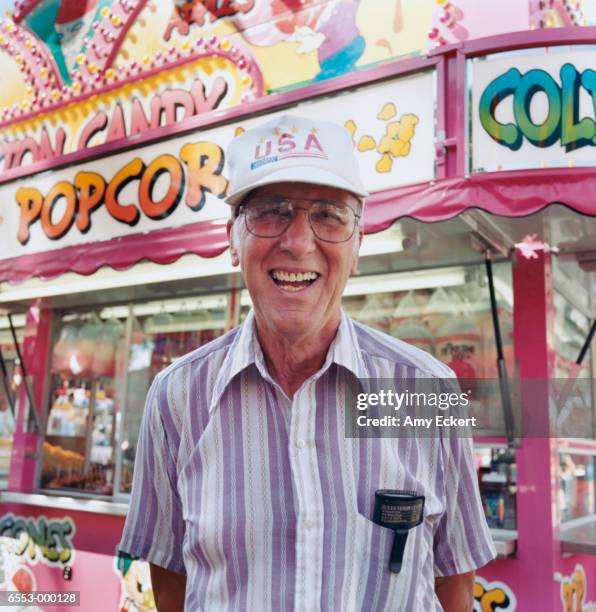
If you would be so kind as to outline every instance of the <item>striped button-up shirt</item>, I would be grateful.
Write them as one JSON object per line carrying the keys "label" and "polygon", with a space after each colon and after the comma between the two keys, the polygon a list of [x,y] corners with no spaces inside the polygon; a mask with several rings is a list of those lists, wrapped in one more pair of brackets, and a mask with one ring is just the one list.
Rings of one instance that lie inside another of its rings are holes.
{"label": "striped button-up shirt", "polygon": [[[350,320],[344,313],[323,366],[289,399],[268,373],[255,329],[252,312],[241,326],[175,362],[156,377],[148,395],[137,454],[131,502],[120,549],[187,577],[185,608],[190,611],[239,610],[351,611],[370,610],[432,611],[442,609],[434,591],[435,577],[467,572],[489,562],[496,555],[479,500],[470,439],[458,437],[366,438],[354,439],[345,437],[345,385],[356,378],[452,377],[452,372],[425,352]],[[408,489],[426,496],[423,523],[409,532],[400,574],[391,573],[387,566],[395,533],[372,522],[376,489]]]}

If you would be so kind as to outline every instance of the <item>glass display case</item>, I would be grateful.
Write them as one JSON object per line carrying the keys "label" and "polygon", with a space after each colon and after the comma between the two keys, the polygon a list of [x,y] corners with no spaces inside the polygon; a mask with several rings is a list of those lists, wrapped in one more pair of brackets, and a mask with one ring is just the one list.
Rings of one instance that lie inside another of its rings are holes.
{"label": "glass display case", "polygon": [[[593,298],[590,290],[591,282],[590,276],[572,259],[555,260],[553,267],[554,285],[554,376],[565,389],[567,401],[560,401],[562,411],[558,416],[559,453],[558,470],[558,504],[562,530],[567,533],[578,525],[592,523],[596,520],[596,495],[594,479],[596,456],[596,408],[594,380],[594,341],[586,345],[593,319]],[[576,363],[585,346],[584,357],[580,364]]]}
{"label": "glass display case", "polygon": [[111,496],[114,489],[116,419],[122,407],[121,392],[126,365],[125,358],[125,323],[117,318],[102,319],[96,312],[75,315],[65,314],[57,320],[50,369],[50,396],[44,443],[40,485],[47,489],[74,489],[82,492]]}
{"label": "glass display case", "polygon": [[80,494],[112,497],[130,493],[138,435],[147,392],[155,375],[181,356],[212,340],[224,331],[228,322],[228,296],[224,294],[201,299],[169,300],[106,308],[94,312],[64,313],[55,317],[55,329],[50,370],[49,408],[42,452],[43,457],[40,476],[40,487],[45,490],[62,490]]}
{"label": "glass display case", "polygon": [[555,385],[566,390],[567,401],[561,406],[557,426],[557,434],[562,437],[578,437],[596,439],[596,408],[593,369],[593,349],[589,346],[581,364],[576,363],[591,327],[590,308],[591,304],[589,275],[571,262],[558,262],[553,266],[555,283],[554,302],[554,338],[555,342],[554,371]]}
{"label": "glass display case", "polygon": [[596,503],[594,479],[594,469],[595,459],[594,455],[564,452],[559,454],[559,507],[561,522],[567,521],[592,515],[596,513]]}
{"label": "glass display case", "polygon": [[494,529],[516,530],[516,515],[517,469],[515,450],[504,447],[499,447],[478,445],[475,449],[476,466],[478,475],[480,494],[488,526]]}

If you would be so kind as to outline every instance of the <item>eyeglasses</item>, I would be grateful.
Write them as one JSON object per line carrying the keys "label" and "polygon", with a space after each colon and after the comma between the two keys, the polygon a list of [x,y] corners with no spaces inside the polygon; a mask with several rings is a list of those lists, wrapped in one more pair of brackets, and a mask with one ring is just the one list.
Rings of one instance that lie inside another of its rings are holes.
{"label": "eyeglasses", "polygon": [[[249,232],[258,237],[273,238],[282,235],[288,228],[294,219],[298,210],[306,211],[310,226],[316,238],[326,242],[339,243],[349,240],[353,235],[357,220],[361,217],[350,207],[344,203],[328,200],[316,200],[304,198],[293,198],[257,196],[252,198],[245,204],[241,204],[239,208],[239,214],[244,213],[246,226]],[[301,201],[310,202],[311,206],[307,208],[295,206],[293,201]]]}

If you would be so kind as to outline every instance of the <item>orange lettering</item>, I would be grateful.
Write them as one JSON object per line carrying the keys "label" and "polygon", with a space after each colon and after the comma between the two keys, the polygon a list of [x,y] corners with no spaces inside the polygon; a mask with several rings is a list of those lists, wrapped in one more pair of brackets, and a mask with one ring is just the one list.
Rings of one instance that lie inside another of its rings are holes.
{"label": "orange lettering", "polygon": [[143,172],[145,166],[140,158],[135,158],[116,173],[108,185],[105,194],[105,201],[106,207],[111,216],[118,221],[133,226],[138,222],[140,214],[138,210],[134,204],[121,205],[118,201],[118,195],[129,183],[139,178]]}
{"label": "orange lettering", "polygon": [[91,221],[90,217],[92,212],[101,205],[105,191],[106,182],[102,176],[96,173],[81,171],[75,177],[74,184],[79,193],[79,202],[76,225],[81,233],[87,233],[91,226]]}
{"label": "orange lettering", "polygon": [[484,593],[481,599],[481,608],[482,612],[493,612],[500,608],[507,608],[509,605],[509,599],[502,589],[493,589]]}
{"label": "orange lettering", "polygon": [[229,181],[221,175],[225,159],[223,151],[218,145],[208,142],[199,142],[191,144],[185,144],[180,151],[180,157],[188,166],[188,191],[186,197],[186,204],[194,211],[200,210],[204,206],[205,200],[205,191],[209,191],[218,197],[224,197]]}
{"label": "orange lettering", "polygon": [[38,189],[20,187],[16,193],[16,200],[20,208],[20,212],[19,229],[17,235],[17,239],[23,246],[29,241],[30,237],[29,227],[39,218],[43,202],[43,195]]}
{"label": "orange lettering", "polygon": [[[185,183],[183,170],[179,161],[172,155],[165,154],[158,157],[149,164],[146,169],[140,182],[139,191],[139,202],[142,210],[150,219],[163,219],[167,217],[174,211],[181,199]],[[160,176],[167,172],[170,176],[170,184],[167,192],[162,199],[157,202],[153,201],[152,192],[154,187]]]}
{"label": "orange lettering", "polygon": [[[41,223],[44,231],[47,237],[52,240],[57,240],[67,233],[73,223],[75,216],[77,202],[75,189],[72,184],[66,181],[60,181],[51,188],[44,200],[41,212]],[[58,223],[52,223],[52,213],[56,204],[61,198],[65,198],[66,202],[66,207],[63,213],[62,217]]]}

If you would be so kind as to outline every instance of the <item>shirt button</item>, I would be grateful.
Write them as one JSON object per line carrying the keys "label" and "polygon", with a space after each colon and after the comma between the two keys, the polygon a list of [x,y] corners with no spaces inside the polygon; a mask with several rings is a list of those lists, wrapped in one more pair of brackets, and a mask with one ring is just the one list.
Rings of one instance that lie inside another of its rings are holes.
{"label": "shirt button", "polygon": [[305,448],[306,444],[306,443],[303,439],[299,439],[296,443],[296,446],[300,449],[301,449]]}

